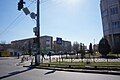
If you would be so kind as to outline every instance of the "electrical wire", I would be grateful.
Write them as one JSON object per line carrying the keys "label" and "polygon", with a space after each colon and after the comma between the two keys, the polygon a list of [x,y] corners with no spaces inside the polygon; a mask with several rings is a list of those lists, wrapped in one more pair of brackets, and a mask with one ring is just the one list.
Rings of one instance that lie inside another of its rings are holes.
{"label": "electrical wire", "polygon": [[[1,35],[9,30],[10,27],[20,18],[23,12],[21,13],[19,13],[17,17],[5,28],[1,33],[0,31],[0,35]],[[29,7],[35,2],[31,2],[28,6]]]}
{"label": "electrical wire", "polygon": [[0,34],[0,35],[7,31],[17,20],[22,14],[20,14],[7,26]]}
{"label": "electrical wire", "polygon": [[[46,1],[43,1],[39,4],[41,4],[45,3],[50,0],[44,0]],[[36,23],[36,19],[32,19],[33,23],[37,24]],[[25,19],[25,18],[26,17],[22,18],[22,20],[21,19],[19,23],[17,23],[17,25],[21,22],[23,22],[21,21]],[[35,10],[36,7],[35,6],[32,10],[32,11]],[[33,4],[33,2],[36,3],[36,1],[31,1]],[[31,19],[30,16],[29,18]],[[29,6],[28,5],[28,7],[29,7]]]}
{"label": "electrical wire", "polygon": [[[9,32],[10,27],[20,18],[23,12],[19,14],[18,15],[6,28],[1,32],[0,31],[0,35],[1,35],[6,32],[6,34],[8,30]],[[28,7],[32,6],[30,5],[37,2],[34,0],[35,1],[31,1],[31,2],[28,6]],[[45,0],[40,3],[41,4],[48,2],[50,0]],[[20,22],[16,24],[19,24],[25,17],[20,21],[18,21]],[[33,21],[33,20],[32,19],[32,21]],[[35,24],[35,21],[34,22]],[[12,28],[13,28],[13,27],[12,26]]]}

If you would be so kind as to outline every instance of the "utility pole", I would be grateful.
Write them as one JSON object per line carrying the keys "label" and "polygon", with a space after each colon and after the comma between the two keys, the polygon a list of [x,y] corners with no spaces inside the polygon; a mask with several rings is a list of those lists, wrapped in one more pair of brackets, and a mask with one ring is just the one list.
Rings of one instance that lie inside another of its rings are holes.
{"label": "utility pole", "polygon": [[36,22],[37,32],[38,30],[37,35],[37,53],[35,55],[35,65],[39,65],[40,61],[40,25],[39,12],[39,6],[40,2],[41,1],[37,0],[37,18]]}
{"label": "utility pole", "polygon": [[[36,20],[36,28],[35,26],[34,30],[36,36],[35,40],[36,46],[35,61],[35,65],[39,65],[40,63],[40,21],[39,16],[40,18],[39,14],[39,10],[40,0],[37,0],[37,14],[33,13],[31,13],[31,15],[30,15],[32,19],[36,19],[34,18],[37,17]],[[25,4],[24,0],[20,0],[18,3],[18,10],[20,11],[22,8],[24,12],[25,11],[26,16],[28,14],[30,14],[30,13],[28,9],[24,8],[24,5],[22,4]]]}

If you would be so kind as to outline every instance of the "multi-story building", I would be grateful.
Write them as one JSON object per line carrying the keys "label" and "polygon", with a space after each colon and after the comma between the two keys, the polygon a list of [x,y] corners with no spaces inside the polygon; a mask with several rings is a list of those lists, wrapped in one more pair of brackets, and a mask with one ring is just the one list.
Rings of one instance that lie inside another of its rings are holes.
{"label": "multi-story building", "polygon": [[62,44],[57,44],[57,41],[54,41],[53,45],[54,43],[54,48],[53,48],[55,52],[56,53],[60,51],[65,52],[71,52],[71,42],[69,41],[62,40]]}
{"label": "multi-story building", "polygon": [[[71,52],[71,42],[69,41],[62,40],[62,43],[61,44],[57,44],[57,43],[55,40],[53,43],[53,37],[49,36],[41,36],[40,39],[40,48],[43,53],[47,53],[52,50],[52,51],[56,51],[54,52],[56,53],[60,51],[65,52]],[[27,38],[29,39],[25,39],[13,41],[11,43],[12,47],[17,51],[22,51],[26,53],[30,53],[29,52],[31,48],[31,52],[32,50],[34,54],[34,51],[36,50],[35,47],[36,42],[35,44],[35,38]]]}
{"label": "multi-story building", "polygon": [[41,36],[40,41],[41,45],[41,49],[47,51],[49,51],[53,49],[53,37],[49,36]]}
{"label": "multi-story building", "polygon": [[72,42],[63,40],[62,43],[64,53],[65,52],[71,52],[71,43]]}
{"label": "multi-story building", "polygon": [[33,42],[33,38],[27,38],[29,39],[16,40],[11,42],[11,45],[14,50],[18,51],[22,51],[27,52],[29,48],[32,48]]}
{"label": "multi-story building", "polygon": [[[30,50],[33,51],[35,50],[35,38],[27,38],[29,39],[25,39],[13,41],[12,40],[11,44],[14,49],[24,51],[25,52],[29,52]],[[41,51],[53,50],[52,49],[53,37],[49,36],[41,36],[40,39],[40,45]]]}
{"label": "multi-story building", "polygon": [[113,52],[114,51],[120,52],[120,0],[101,0],[100,4],[101,10],[101,15],[102,19],[103,29],[104,36],[109,42],[111,46]]}

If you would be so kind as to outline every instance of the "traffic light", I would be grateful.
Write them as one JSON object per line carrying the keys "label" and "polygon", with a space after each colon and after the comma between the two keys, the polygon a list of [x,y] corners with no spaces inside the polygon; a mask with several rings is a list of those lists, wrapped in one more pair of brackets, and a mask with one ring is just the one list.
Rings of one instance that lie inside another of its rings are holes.
{"label": "traffic light", "polygon": [[18,10],[20,11],[23,7],[25,5],[22,5],[26,3],[22,0],[20,0],[18,3]]}
{"label": "traffic light", "polygon": [[38,27],[34,27],[33,30],[33,31],[35,34],[35,36],[38,36],[38,30],[39,32]]}
{"label": "traffic light", "polygon": [[33,38],[33,43],[37,43],[37,38]]}

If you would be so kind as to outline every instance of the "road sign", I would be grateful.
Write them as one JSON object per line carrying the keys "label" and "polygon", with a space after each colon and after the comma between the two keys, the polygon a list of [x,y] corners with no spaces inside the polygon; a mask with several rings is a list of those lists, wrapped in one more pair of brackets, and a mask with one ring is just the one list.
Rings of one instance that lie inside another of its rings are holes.
{"label": "road sign", "polygon": [[62,38],[58,38],[57,36],[56,41],[56,43],[61,45],[62,43]]}
{"label": "road sign", "polygon": [[24,9],[23,7],[23,11],[26,15],[30,14],[30,12],[28,8],[26,6]]}

